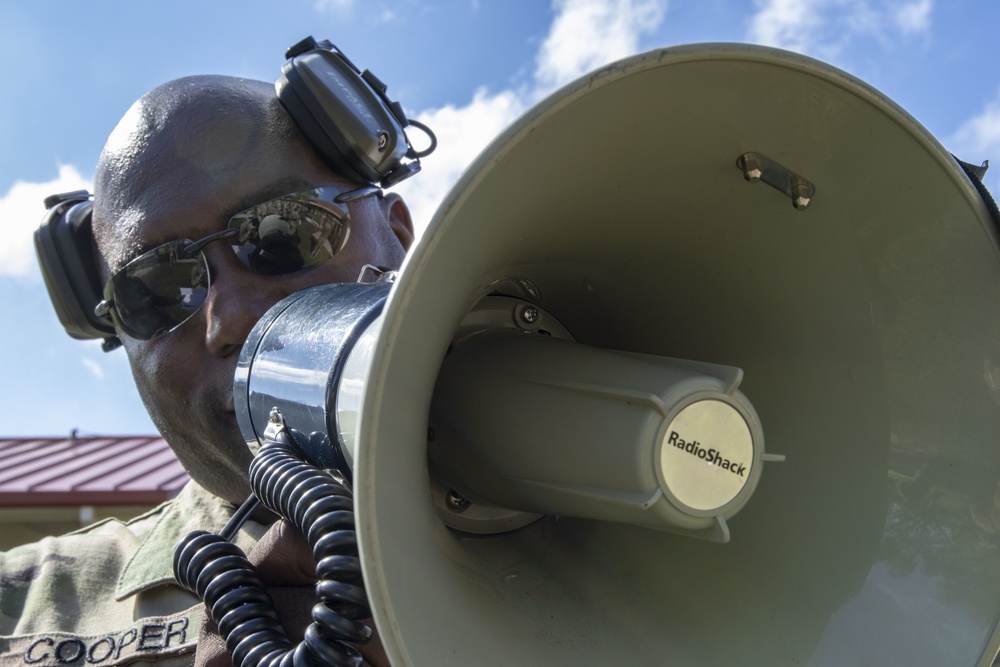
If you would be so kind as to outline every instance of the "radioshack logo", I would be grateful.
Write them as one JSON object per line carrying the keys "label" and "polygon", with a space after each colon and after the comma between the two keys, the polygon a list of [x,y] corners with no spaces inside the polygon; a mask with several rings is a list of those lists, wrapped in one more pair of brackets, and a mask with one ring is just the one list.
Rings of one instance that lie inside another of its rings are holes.
{"label": "radioshack logo", "polygon": [[660,481],[669,498],[685,511],[714,512],[720,510],[739,496],[749,483],[755,460],[754,442],[749,426],[739,410],[727,401],[710,398],[693,402],[680,409],[663,431],[659,445],[659,465]]}
{"label": "radioshack logo", "polygon": [[745,477],[745,464],[741,462],[735,462],[723,457],[721,452],[713,448],[707,449],[703,448],[698,440],[687,441],[680,437],[677,431],[671,431],[667,439],[667,444],[699,458],[741,477]]}

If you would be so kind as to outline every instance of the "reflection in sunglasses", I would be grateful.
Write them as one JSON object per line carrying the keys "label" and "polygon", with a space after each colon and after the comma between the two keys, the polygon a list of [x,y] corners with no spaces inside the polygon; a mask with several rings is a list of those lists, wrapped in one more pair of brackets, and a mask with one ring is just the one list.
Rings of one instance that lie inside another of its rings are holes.
{"label": "reflection in sunglasses", "polygon": [[100,316],[110,313],[119,330],[134,338],[149,339],[174,329],[192,316],[204,302],[210,286],[211,276],[202,248],[213,241],[228,239],[240,262],[260,275],[283,275],[325,263],[342,250],[349,236],[349,214],[343,202],[381,192],[373,187],[341,194],[338,188],[324,187],[286,195],[251,207],[231,217],[226,230],[207,236],[200,241],[178,240],[163,244],[130,261],[109,280],[105,288],[104,299],[95,310]]}

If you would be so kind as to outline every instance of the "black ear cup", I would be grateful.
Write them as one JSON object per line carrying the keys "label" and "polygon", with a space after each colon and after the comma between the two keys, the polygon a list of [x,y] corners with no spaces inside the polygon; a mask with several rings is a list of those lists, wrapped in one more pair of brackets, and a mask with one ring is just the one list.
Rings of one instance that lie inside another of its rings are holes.
{"label": "black ear cup", "polygon": [[[281,78],[275,84],[278,99],[326,163],[338,173],[354,181],[388,187],[420,171],[419,158],[433,150],[434,139],[428,128],[407,119],[399,103],[391,101],[386,94],[386,85],[368,70],[361,71],[336,47],[328,41],[317,42],[310,36],[287,50]],[[432,148],[419,154],[411,146],[404,131],[407,125],[416,125],[431,137]]]}
{"label": "black ear cup", "polygon": [[60,322],[71,337],[79,339],[105,338],[105,349],[112,349],[119,344],[111,318],[96,315],[94,309],[102,298],[101,283],[97,268],[91,227],[93,203],[90,193],[83,190],[49,196],[45,201],[48,213],[34,235],[35,247],[44,281]]}

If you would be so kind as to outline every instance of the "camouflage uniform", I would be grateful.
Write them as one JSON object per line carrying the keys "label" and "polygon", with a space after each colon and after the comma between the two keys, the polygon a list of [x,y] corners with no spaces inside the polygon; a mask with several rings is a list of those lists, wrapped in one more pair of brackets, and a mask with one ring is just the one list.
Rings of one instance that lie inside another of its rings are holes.
{"label": "camouflage uniform", "polygon": [[[235,508],[191,482],[171,501],[127,523],[109,519],[61,537],[49,538],[0,554],[0,667],[108,667],[113,665],[157,663],[158,667],[173,667],[192,664],[200,624],[205,612],[203,604],[177,586],[172,575],[173,552],[178,540],[195,528],[219,532]],[[247,550],[266,529],[256,522],[247,522],[236,543]]]}

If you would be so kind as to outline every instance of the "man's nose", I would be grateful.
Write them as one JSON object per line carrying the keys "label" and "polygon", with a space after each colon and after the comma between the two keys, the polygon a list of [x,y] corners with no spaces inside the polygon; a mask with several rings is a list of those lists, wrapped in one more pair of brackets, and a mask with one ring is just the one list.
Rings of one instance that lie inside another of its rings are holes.
{"label": "man's nose", "polygon": [[238,352],[255,324],[270,307],[290,292],[282,289],[280,281],[257,275],[234,260],[232,264],[217,272],[213,279],[204,307],[206,330],[205,345],[213,355],[225,357]]}

